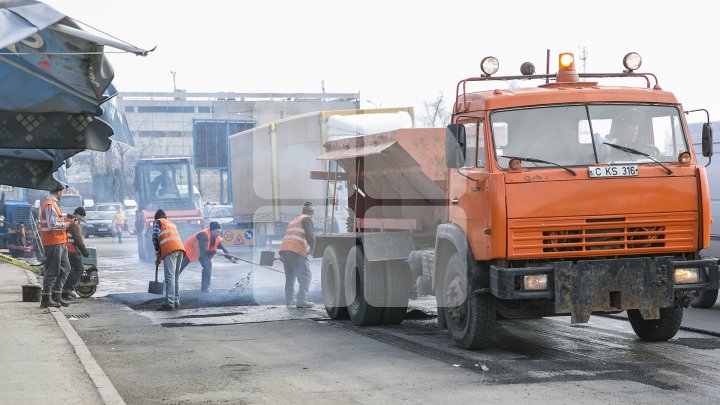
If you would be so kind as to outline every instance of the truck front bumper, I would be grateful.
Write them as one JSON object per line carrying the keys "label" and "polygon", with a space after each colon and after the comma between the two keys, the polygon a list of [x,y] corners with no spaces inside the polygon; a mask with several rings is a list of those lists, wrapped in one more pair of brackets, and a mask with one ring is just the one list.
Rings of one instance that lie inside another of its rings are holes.
{"label": "truck front bumper", "polygon": [[[675,306],[675,292],[702,290],[718,288],[718,265],[716,259],[709,259],[686,261],[675,261],[669,256],[651,258],[623,258],[599,260],[583,260],[576,263],[564,261],[556,262],[549,266],[522,268],[502,268],[494,265],[490,267],[490,293],[499,299],[512,300],[548,299],[554,301],[556,314],[571,314],[573,323],[586,323],[592,312],[615,312],[631,309],[641,309],[646,319],[659,319],[659,309]],[[675,269],[698,269],[699,282],[690,284],[677,284],[674,279]],[[547,275],[547,288],[543,290],[523,290],[524,277],[533,275]]]}

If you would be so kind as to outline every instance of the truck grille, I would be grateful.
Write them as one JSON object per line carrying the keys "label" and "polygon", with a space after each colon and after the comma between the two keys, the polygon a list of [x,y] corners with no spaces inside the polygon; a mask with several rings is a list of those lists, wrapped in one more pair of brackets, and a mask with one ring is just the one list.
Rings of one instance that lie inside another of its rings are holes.
{"label": "truck grille", "polygon": [[567,231],[543,231],[543,244],[548,246],[543,248],[543,252],[581,251],[586,250],[601,250],[622,249],[644,247],[664,247],[665,227],[661,226],[641,227],[573,230]]}
{"label": "truck grille", "polygon": [[538,220],[518,220],[510,221],[509,236],[509,256],[535,257],[540,256],[562,257],[582,255],[597,256],[611,254],[659,253],[673,251],[693,251],[697,245],[697,213],[690,213],[664,217],[644,215],[629,217],[597,218],[577,218]]}

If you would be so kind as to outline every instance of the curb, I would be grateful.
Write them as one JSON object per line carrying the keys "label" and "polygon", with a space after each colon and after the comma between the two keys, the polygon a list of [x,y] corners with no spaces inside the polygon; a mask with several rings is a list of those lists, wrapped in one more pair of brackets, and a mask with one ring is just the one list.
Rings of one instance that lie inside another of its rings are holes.
{"label": "curb", "polygon": [[126,404],[102,369],[97,363],[83,341],[66,318],[63,312],[55,308],[48,308],[69,342],[72,346],[78,358],[97,389],[100,396],[105,404],[122,405]]}

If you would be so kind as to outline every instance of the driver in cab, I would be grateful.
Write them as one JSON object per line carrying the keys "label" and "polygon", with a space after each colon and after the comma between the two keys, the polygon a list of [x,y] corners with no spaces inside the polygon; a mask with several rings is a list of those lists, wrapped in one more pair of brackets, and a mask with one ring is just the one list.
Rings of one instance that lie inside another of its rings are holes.
{"label": "driver in cab", "polygon": [[[598,150],[603,155],[613,161],[635,161],[644,157],[635,153],[621,150],[618,147],[630,148],[649,155],[652,158],[656,158],[659,154],[658,149],[650,143],[642,142],[640,135],[639,125],[635,122],[630,120],[614,120],[608,139],[597,137]],[[616,145],[616,147],[611,146]]]}

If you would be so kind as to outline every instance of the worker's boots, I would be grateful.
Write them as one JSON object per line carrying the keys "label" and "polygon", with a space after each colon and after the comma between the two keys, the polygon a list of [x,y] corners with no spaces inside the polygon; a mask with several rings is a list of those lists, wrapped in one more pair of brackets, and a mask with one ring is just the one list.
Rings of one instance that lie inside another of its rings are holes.
{"label": "worker's boots", "polygon": [[59,307],[62,305],[61,304],[53,300],[52,299],[50,293],[48,292],[43,291],[41,295],[41,302],[40,307],[42,308],[55,307]]}
{"label": "worker's boots", "polygon": [[63,292],[61,295],[61,299],[70,303],[71,303],[78,300],[74,297],[72,292],[68,291],[63,291]]}
{"label": "worker's boots", "polygon": [[55,289],[52,293],[51,297],[52,301],[54,301],[60,305],[66,307],[70,305],[70,302],[67,301],[63,299],[61,295],[61,291],[55,291]]}

